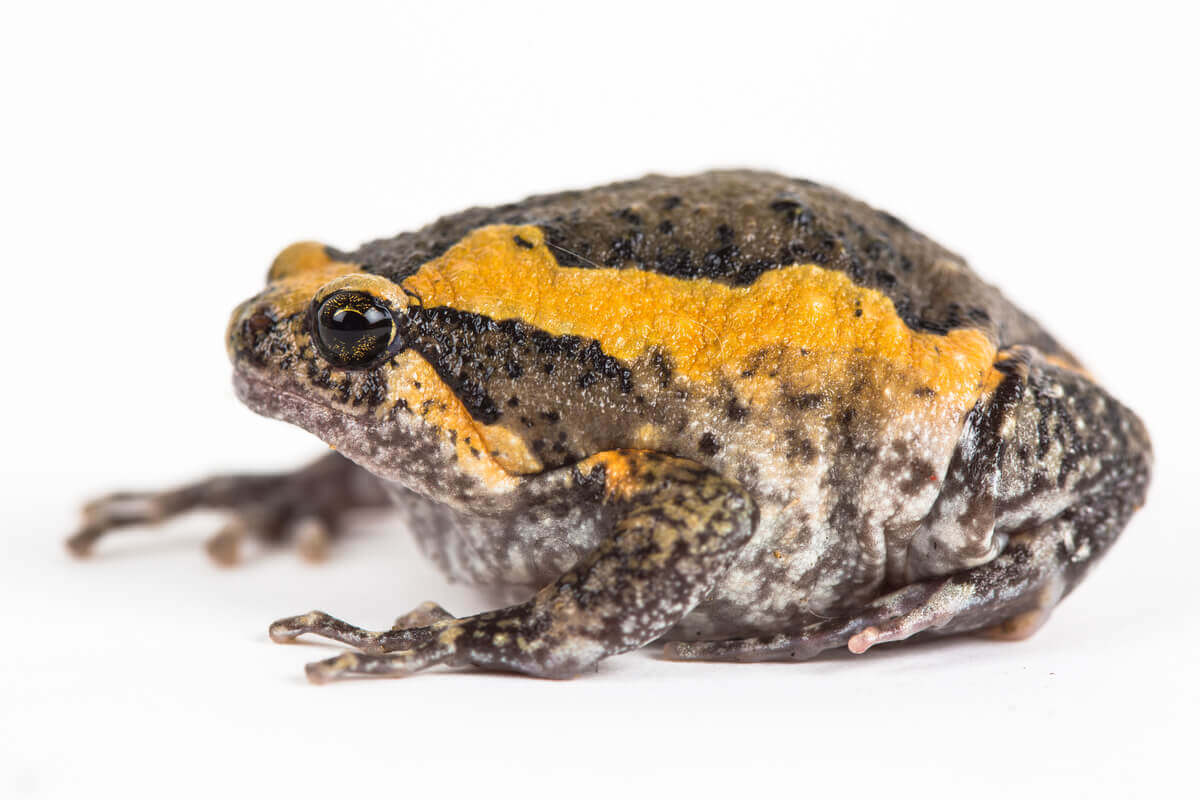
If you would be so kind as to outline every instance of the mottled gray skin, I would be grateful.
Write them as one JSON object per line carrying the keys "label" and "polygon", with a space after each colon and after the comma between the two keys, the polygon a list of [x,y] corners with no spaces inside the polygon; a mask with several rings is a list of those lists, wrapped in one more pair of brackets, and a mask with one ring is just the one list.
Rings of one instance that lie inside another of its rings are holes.
{"label": "mottled gray skin", "polygon": [[[836,645],[856,650],[916,634],[988,630],[1010,637],[1029,634],[1108,548],[1145,496],[1152,451],[1141,421],[1085,376],[1073,357],[955,256],[894,218],[826,187],[765,173],[721,172],[682,178],[655,177],[448,216],[423,229],[333,255],[397,283],[484,224],[536,225],[563,267],[638,269],[747,287],[770,269],[812,262],[886,295],[913,331],[977,328],[995,344],[1003,380],[964,417],[945,425],[889,415],[878,385],[850,374],[840,386],[780,382],[770,398],[751,407],[740,404],[737,381],[703,390],[675,373],[669,359],[654,351],[629,363],[614,360],[594,342],[549,335],[517,320],[493,320],[438,308],[392,308],[401,330],[393,354],[414,353],[431,363],[478,423],[503,428],[525,443],[543,467],[500,492],[462,473],[451,438],[429,425],[420,409],[386,400],[387,364],[333,372],[308,340],[309,311],[280,314],[263,295],[242,305],[229,331],[239,396],[253,409],[309,429],[382,480],[428,556],[451,576],[532,600],[484,616],[407,618],[398,630],[372,634],[316,612],[276,622],[271,635],[281,641],[312,631],[366,650],[310,667],[310,677],[323,681],[344,673],[400,674],[435,663],[470,663],[554,677],[572,674],[601,658],[662,638],[676,658],[802,659]],[[773,374],[782,356],[767,346],[741,374]],[[332,498],[323,518],[375,496]],[[103,503],[93,512],[91,540],[108,526]],[[644,453],[646,425],[655,427],[657,455]],[[324,469],[357,471],[332,455]]]}

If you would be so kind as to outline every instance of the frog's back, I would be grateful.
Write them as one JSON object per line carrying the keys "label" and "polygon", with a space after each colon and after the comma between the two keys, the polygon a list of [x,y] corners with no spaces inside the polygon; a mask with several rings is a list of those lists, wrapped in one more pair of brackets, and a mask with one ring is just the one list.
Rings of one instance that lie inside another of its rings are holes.
{"label": "frog's back", "polygon": [[725,170],[680,177],[654,175],[591,189],[532,196],[520,202],[489,208],[474,208],[442,218],[418,231],[372,242],[343,257],[400,283],[424,264],[440,256],[474,230],[491,225],[532,225],[544,232],[546,244],[561,267],[638,269],[687,280],[706,279],[734,287],[750,286],[767,273],[798,264],[810,264],[842,273],[857,286],[879,292],[891,301],[899,318],[913,331],[937,333],[966,328],[983,331],[997,348],[1026,343],[1071,365],[1077,362],[1047,332],[971,271],[964,260],[891,215],[824,185],[762,171]]}

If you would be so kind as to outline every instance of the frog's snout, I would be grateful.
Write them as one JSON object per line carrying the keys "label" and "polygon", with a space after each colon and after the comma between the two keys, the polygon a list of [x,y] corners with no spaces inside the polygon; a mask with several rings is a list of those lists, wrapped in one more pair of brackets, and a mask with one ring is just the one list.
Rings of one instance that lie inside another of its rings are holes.
{"label": "frog's snout", "polygon": [[235,364],[246,360],[261,366],[265,361],[265,356],[270,349],[270,339],[279,321],[279,315],[272,305],[259,298],[253,298],[238,305],[232,313],[226,331],[226,347],[229,357]]}

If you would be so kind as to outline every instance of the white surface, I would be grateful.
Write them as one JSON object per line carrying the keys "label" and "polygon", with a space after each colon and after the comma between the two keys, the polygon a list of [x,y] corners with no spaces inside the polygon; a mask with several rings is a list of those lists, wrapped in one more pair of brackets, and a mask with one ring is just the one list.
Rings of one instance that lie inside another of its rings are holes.
{"label": "white surface", "polygon": [[[945,793],[1090,796],[1144,794],[1193,774],[1197,706],[1196,331],[1196,19],[1140,3],[1130,14],[1009,4],[985,14],[960,5],[804,6],[738,3],[715,8],[503,3],[472,9],[203,4],[185,12],[167,4],[7,5],[0,15],[2,213],[5,247],[3,556],[0,560],[0,797],[368,796],[454,796],[457,789],[541,797],[697,792],[803,797]],[[427,598],[464,613],[483,608],[469,589],[448,586],[395,531],[354,537],[326,567],[310,568],[289,552],[265,554],[230,572],[209,565],[200,544],[218,520],[208,517],[105,542],[91,563],[69,561],[60,545],[83,498],[114,487],[155,487],[222,469],[289,466],[322,450],[307,435],[240,409],[231,392],[221,338],[229,309],[256,289],[274,252],[293,239],[317,238],[342,246],[420,225],[441,213],[656,171],[679,173],[720,165],[754,165],[830,182],[893,212],[957,250],[1081,354],[1107,385],[1148,419],[1160,457],[1151,500],[1110,557],[1033,640],[1016,645],[962,640],[789,665],[676,665],[643,651],[604,662],[596,673],[565,684],[439,669],[401,681],[354,681],[318,688],[303,682],[302,663],[336,652],[321,645],[277,647],[264,636],[271,619],[315,607],[376,627]]]}

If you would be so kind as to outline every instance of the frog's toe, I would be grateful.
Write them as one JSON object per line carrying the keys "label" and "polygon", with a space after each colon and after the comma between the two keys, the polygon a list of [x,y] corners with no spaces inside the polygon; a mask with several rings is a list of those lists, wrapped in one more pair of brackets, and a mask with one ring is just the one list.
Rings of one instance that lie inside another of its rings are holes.
{"label": "frog's toe", "polygon": [[287,643],[292,641],[302,634],[316,631],[328,636],[325,630],[344,623],[320,611],[315,610],[306,614],[283,618],[272,623],[268,629],[269,638],[276,643]]}
{"label": "frog's toe", "polygon": [[298,552],[309,563],[319,563],[327,560],[333,542],[344,529],[342,525],[331,525],[316,515],[311,515],[297,520],[291,524],[290,539],[294,541]]}
{"label": "frog's toe", "polygon": [[381,652],[379,641],[382,634],[351,625],[324,612],[315,610],[309,613],[280,619],[271,624],[268,630],[269,637],[276,643],[289,643],[304,634],[314,634],[370,652]]}
{"label": "frog's toe", "polygon": [[452,645],[434,640],[418,648],[385,654],[368,654],[347,652],[335,657],[307,664],[305,670],[308,681],[319,685],[352,675],[380,677],[403,677],[431,666],[451,660],[457,650]]}
{"label": "frog's toe", "polygon": [[[214,562],[220,566],[234,566],[241,562],[245,542],[253,540],[272,546],[291,542],[299,554],[309,563],[320,563],[327,559],[333,542],[343,533],[344,527],[338,520],[331,524],[314,515],[304,516],[292,519],[280,514],[247,512],[235,514],[233,518],[206,542],[205,549]],[[263,507],[262,512],[270,512],[270,507]]]}
{"label": "frog's toe", "polygon": [[268,634],[272,641],[279,643],[290,643],[303,634],[313,634],[354,647],[366,653],[381,653],[405,650],[427,643],[445,622],[456,619],[435,603],[426,603],[402,617],[398,621],[429,619],[429,623],[408,625],[385,631],[373,631],[349,624],[324,612],[315,610],[305,614],[283,618],[269,625]]}
{"label": "frog's toe", "polygon": [[234,566],[241,561],[242,542],[248,536],[248,527],[241,519],[234,519],[221,528],[205,542],[205,549],[213,562],[221,566]]}
{"label": "frog's toe", "polygon": [[339,656],[321,661],[311,662],[305,665],[306,676],[310,682],[316,685],[321,685],[332,681],[352,668],[356,660],[356,654],[349,651]]}
{"label": "frog's toe", "polygon": [[67,539],[66,546],[72,554],[82,557],[90,555],[97,541],[114,530],[137,525],[152,525],[172,515],[174,507],[185,501],[177,492],[116,492],[88,501],[81,511],[82,524],[77,532]]}
{"label": "frog's toe", "polygon": [[851,653],[860,654],[876,644],[906,639],[918,633],[928,630],[940,629],[952,620],[971,603],[972,588],[969,584],[955,581],[945,581],[940,583],[925,601],[906,612],[864,627],[848,639],[847,646]]}

